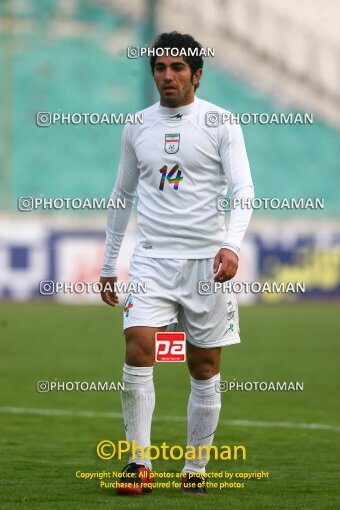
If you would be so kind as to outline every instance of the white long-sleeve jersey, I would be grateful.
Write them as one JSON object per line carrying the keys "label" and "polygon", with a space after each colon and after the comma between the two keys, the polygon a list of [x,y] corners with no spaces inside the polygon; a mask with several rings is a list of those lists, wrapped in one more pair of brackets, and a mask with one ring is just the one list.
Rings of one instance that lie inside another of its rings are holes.
{"label": "white long-sleeve jersey", "polygon": [[125,208],[110,208],[108,215],[105,250],[101,276],[117,276],[116,263],[137,190],[138,198],[138,234],[135,253],[141,256],[157,258],[197,259],[214,257],[221,247],[226,247],[239,254],[241,244],[253,210],[239,206],[231,209],[228,227],[226,228],[225,212],[218,209],[218,198],[226,196],[228,185],[231,189],[231,198],[253,198],[254,190],[241,128],[235,123],[222,123],[216,126],[207,126],[207,113],[214,112],[221,116],[229,113],[213,104],[195,97],[194,101],[188,105],[176,108],[162,107],[159,102],[142,111],[144,124],[126,124],[123,130],[120,161],[117,178],[111,197],[115,202],[119,199],[125,200]]}

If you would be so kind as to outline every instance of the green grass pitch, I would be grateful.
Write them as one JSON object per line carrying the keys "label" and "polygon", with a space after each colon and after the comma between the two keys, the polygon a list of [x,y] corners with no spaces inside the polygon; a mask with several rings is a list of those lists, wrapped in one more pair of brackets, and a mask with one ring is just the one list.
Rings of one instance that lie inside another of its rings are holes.
{"label": "green grass pitch", "polygon": [[[304,392],[222,392],[221,421],[215,436],[215,445],[246,445],[248,459],[235,461],[210,461],[208,471],[269,471],[269,479],[246,481],[244,489],[211,490],[207,497],[183,495],[176,490],[155,489],[153,494],[140,497],[117,497],[112,489],[100,489],[98,480],[76,479],[76,471],[90,472],[119,470],[127,461],[103,461],[96,456],[96,444],[103,439],[125,440],[122,420],[118,417],[106,417],[103,413],[121,413],[119,392],[60,392],[38,393],[36,387],[37,380],[80,381],[121,381],[124,346],[122,328],[121,307],[114,310],[104,306],[65,306],[46,303],[16,305],[2,304],[0,310],[1,367],[0,403],[1,440],[1,509],[128,509],[158,508],[173,509],[227,508],[234,509],[339,509],[339,465],[340,443],[339,376],[340,324],[338,304],[314,304],[295,306],[257,306],[240,309],[242,344],[223,349],[222,379],[244,381],[304,381]],[[168,363],[155,366],[156,407],[152,433],[152,444],[186,445],[186,422],[180,419],[166,420],[161,416],[185,417],[189,387],[189,375],[185,364]],[[154,471],[179,472],[183,462],[157,460],[154,464]],[[300,428],[293,424],[320,424],[330,428]],[[69,415],[50,415],[51,410],[69,411]],[[33,408],[46,410],[48,414],[31,414]],[[274,426],[273,422],[289,422],[292,426]],[[84,416],[76,412],[91,411],[94,415]],[[240,426],[230,420],[246,420]]]}

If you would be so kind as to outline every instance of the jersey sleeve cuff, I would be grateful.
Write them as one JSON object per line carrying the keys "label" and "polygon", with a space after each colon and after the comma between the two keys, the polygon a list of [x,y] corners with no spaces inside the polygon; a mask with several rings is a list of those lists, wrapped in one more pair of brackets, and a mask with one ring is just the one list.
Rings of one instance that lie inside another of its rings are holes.
{"label": "jersey sleeve cuff", "polygon": [[116,268],[104,267],[101,269],[100,276],[101,277],[117,277],[117,270]]}

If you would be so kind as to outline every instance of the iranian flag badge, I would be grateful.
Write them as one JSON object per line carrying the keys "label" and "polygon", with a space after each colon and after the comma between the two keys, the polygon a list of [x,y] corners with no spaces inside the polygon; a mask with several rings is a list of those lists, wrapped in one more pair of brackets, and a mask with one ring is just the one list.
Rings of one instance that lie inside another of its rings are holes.
{"label": "iranian flag badge", "polygon": [[165,144],[164,148],[167,153],[172,154],[177,153],[179,149],[180,141],[180,134],[178,133],[176,134],[165,134]]}

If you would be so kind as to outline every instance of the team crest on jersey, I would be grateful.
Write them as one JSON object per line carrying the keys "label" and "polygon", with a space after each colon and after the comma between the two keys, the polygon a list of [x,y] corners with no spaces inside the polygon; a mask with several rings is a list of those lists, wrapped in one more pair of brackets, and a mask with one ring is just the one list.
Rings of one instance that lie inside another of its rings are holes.
{"label": "team crest on jersey", "polygon": [[180,141],[180,134],[178,133],[176,134],[165,134],[165,143],[164,148],[167,153],[172,154],[177,153],[179,149]]}

